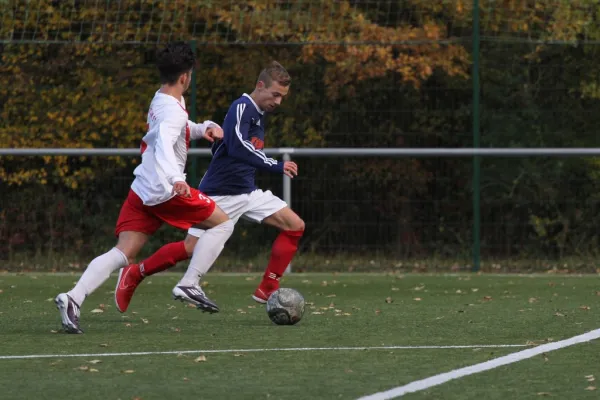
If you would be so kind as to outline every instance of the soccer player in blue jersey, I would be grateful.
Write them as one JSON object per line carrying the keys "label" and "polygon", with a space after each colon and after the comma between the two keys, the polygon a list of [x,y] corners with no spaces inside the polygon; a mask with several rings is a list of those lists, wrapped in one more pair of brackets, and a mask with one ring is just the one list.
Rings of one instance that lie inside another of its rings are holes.
{"label": "soccer player in blue jersey", "polygon": [[[291,79],[285,68],[276,61],[260,72],[255,88],[251,94],[244,94],[233,102],[228,111],[223,124],[223,139],[214,143],[212,147],[213,158],[199,186],[199,190],[208,195],[229,217],[235,223],[241,218],[275,227],[281,232],[273,243],[270,259],[262,280],[252,296],[256,302],[265,303],[272,292],[278,289],[280,279],[296,252],[305,227],[304,221],[279,198],[270,191],[264,191],[256,187],[255,176],[257,170],[263,170],[288,176],[292,178],[298,174],[298,166],[293,161],[280,161],[267,157],[263,151],[265,140],[266,113],[272,112],[280,105],[289,91]],[[167,245],[139,264],[132,264],[125,268],[161,271],[187,258],[184,253],[171,254]],[[117,308],[123,312],[127,307],[135,289],[141,283],[141,278],[127,282],[118,283],[116,297],[120,297],[122,305]],[[197,240],[206,233],[202,229],[190,228],[185,242]],[[139,276],[139,274],[123,274],[123,276]]]}

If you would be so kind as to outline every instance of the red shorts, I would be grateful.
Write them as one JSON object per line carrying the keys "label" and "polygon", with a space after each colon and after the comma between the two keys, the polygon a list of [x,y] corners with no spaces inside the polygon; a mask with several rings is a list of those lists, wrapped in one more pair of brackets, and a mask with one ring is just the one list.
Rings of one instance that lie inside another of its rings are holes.
{"label": "red shorts", "polygon": [[151,235],[159,229],[163,223],[185,230],[209,218],[216,206],[214,201],[196,189],[190,187],[191,197],[187,198],[179,196],[174,197],[167,201],[153,206],[144,205],[140,197],[131,189],[121,209],[116,226],[115,233],[116,236],[125,231],[132,231],[144,233]]}

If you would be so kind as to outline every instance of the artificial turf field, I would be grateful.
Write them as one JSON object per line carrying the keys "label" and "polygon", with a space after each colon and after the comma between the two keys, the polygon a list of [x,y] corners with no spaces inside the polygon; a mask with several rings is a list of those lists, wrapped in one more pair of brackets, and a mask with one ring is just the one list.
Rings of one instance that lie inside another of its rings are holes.
{"label": "artificial turf field", "polygon": [[[280,285],[299,289],[308,303],[303,320],[294,326],[275,326],[268,318],[263,307],[249,297],[260,279],[259,275],[209,274],[204,291],[221,306],[221,313],[210,315],[172,300],[170,293],[180,274],[166,274],[145,279],[126,314],[120,314],[113,305],[114,277],[85,301],[80,319],[84,335],[61,334],[59,315],[52,300],[57,293],[70,289],[78,276],[53,274],[0,275],[0,399],[183,399],[187,396],[202,399],[354,399],[547,343],[552,343],[600,328],[600,278],[596,276],[535,275],[467,275],[295,274],[285,277]],[[596,379],[600,379],[600,340],[579,344],[455,380],[401,397],[408,399],[589,399],[599,398]],[[426,348],[413,346],[466,346],[457,348]],[[487,346],[516,345],[512,347],[483,347]]]}

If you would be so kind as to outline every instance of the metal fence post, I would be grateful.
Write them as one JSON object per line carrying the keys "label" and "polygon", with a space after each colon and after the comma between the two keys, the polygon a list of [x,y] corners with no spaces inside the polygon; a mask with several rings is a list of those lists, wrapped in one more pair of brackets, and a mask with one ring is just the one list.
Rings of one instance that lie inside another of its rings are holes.
{"label": "metal fence post", "polygon": [[[473,0],[473,52],[472,79],[473,99],[472,110],[473,148],[480,148],[480,65],[479,59],[480,51],[479,14],[479,0]],[[481,176],[481,161],[479,155],[473,156],[473,180],[472,184],[473,222],[473,239],[472,258],[473,260],[472,271],[477,272],[480,268],[480,257],[481,245],[480,241],[481,235],[481,221],[480,202],[481,188],[480,184]]]}
{"label": "metal fence post", "polygon": [[[284,174],[283,177],[283,199],[291,209],[292,206],[291,185],[291,178],[290,178]],[[290,161],[291,157],[289,152],[283,152],[283,158],[284,162],[286,161]],[[292,266],[290,262],[285,271],[285,273],[292,273]]]}
{"label": "metal fence post", "polygon": [[[197,122],[197,86],[196,81],[197,77],[196,70],[196,66],[193,67],[192,72],[190,91],[189,116],[193,122]],[[197,180],[198,174],[197,168],[198,162],[198,156],[192,156],[191,159],[190,177],[189,182],[190,186],[195,188],[198,184]],[[197,44],[195,39],[190,41],[190,46],[194,54],[198,53],[197,52]],[[192,149],[197,147],[197,141],[193,140],[191,144]]]}

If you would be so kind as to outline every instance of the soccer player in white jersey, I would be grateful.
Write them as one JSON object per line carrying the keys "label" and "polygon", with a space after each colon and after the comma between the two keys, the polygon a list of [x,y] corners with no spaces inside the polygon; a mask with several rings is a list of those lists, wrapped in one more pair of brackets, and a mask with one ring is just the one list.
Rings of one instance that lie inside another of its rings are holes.
{"label": "soccer player in white jersey", "polygon": [[[207,171],[200,184],[199,189],[210,196],[235,223],[242,217],[255,223],[262,223],[277,228],[280,232],[273,244],[270,259],[262,280],[252,296],[255,301],[265,303],[272,292],[278,289],[280,279],[296,252],[305,227],[304,221],[288,207],[286,203],[269,191],[263,191],[255,186],[255,174],[258,169],[294,177],[298,171],[297,165],[290,161],[280,161],[267,157],[263,151],[265,138],[265,113],[274,111],[279,106],[289,90],[291,79],[284,66],[274,62],[260,73],[255,87],[252,93],[243,95],[231,104],[223,125],[224,135],[223,140],[215,141],[212,147],[213,157]],[[165,269],[186,258],[174,256],[165,256],[164,247],[147,259],[140,265],[152,265],[155,269]],[[126,309],[136,288],[140,281],[130,280],[118,288],[115,299],[121,299],[120,310]],[[188,230],[186,241],[200,240],[209,232],[202,228],[193,227]],[[139,265],[131,265],[125,269],[138,270]]]}
{"label": "soccer player in white jersey", "polygon": [[115,233],[118,238],[116,246],[106,253],[97,257],[90,263],[77,283],[69,292],[60,294],[54,299],[60,313],[64,330],[69,333],[83,333],[79,324],[80,308],[85,298],[109,278],[111,273],[121,268],[118,284],[123,280],[123,273],[144,276],[158,271],[122,269],[133,261],[150,236],[164,223],[185,230],[193,227],[206,230],[206,239],[185,241],[175,250],[184,252],[191,259],[188,271],[172,290],[174,298],[192,303],[204,311],[217,312],[219,307],[204,294],[199,285],[200,278],[213,264],[233,231],[234,225],[227,215],[206,195],[188,185],[185,181],[184,169],[191,140],[201,138],[213,141],[222,137],[222,128],[211,120],[200,124],[189,121],[183,97],[190,84],[192,71],[196,60],[191,47],[183,41],[169,44],[157,54],[157,63],[162,85],[151,102],[147,118],[148,130],[141,143],[142,162],[134,171],[135,177],[127,198],[123,204],[116,225]]}

